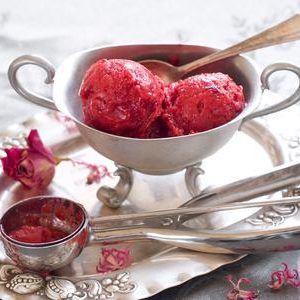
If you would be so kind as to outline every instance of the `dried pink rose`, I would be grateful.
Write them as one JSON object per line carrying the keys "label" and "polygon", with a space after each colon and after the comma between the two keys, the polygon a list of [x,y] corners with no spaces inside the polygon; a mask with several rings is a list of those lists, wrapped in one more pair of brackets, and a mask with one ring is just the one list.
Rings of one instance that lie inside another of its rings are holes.
{"label": "dried pink rose", "polygon": [[16,148],[4,149],[7,156],[1,159],[4,173],[15,180],[19,181],[28,188],[32,188],[36,187],[43,188],[49,185],[53,178],[55,173],[55,169],[56,161],[53,154],[49,148],[45,147],[41,140],[37,130],[33,129],[30,132],[27,138],[28,147],[24,148]]}
{"label": "dried pink rose", "polygon": [[245,278],[243,277],[238,280],[236,284],[234,283],[231,275],[228,275],[226,278],[233,288],[228,291],[227,298],[229,300],[253,300],[258,299],[258,291],[244,290],[243,291],[240,287],[240,284],[243,283],[249,284],[250,282],[251,281],[247,278]]}
{"label": "dried pink rose", "polygon": [[284,270],[281,270],[273,272],[271,276],[271,284],[267,285],[272,289],[276,290],[280,289],[283,285],[291,285],[294,287],[299,288],[300,286],[300,281],[298,271],[294,269],[292,270],[291,271],[286,263],[282,263]]}
{"label": "dried pink rose", "polygon": [[128,249],[106,248],[102,248],[101,251],[99,262],[95,270],[99,273],[105,273],[114,271],[126,268],[127,267],[131,264],[132,259],[131,258],[130,250]]}

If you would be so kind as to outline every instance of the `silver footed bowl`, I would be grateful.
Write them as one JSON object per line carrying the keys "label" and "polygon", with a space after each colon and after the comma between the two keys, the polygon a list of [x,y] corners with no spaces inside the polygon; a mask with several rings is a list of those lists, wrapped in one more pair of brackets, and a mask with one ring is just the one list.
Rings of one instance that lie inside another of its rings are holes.
{"label": "silver footed bowl", "polygon": [[[269,88],[269,77],[273,72],[285,70],[295,73],[300,82],[300,68],[287,63],[278,63],[268,66],[262,73],[260,79],[254,63],[250,59],[240,55],[207,65],[193,72],[193,74],[205,72],[221,72],[229,74],[237,83],[243,86],[247,104],[246,108],[235,118],[229,122],[219,127],[207,131],[184,136],[176,137],[152,139],[140,139],[118,136],[97,130],[84,124],[79,93],[80,86],[84,75],[88,68],[100,58],[120,58],[138,61],[148,59],[157,59],[167,61],[176,58],[180,65],[194,60],[216,51],[216,49],[201,46],[183,45],[126,45],[122,46],[109,46],[92,49],[76,53],[65,59],[56,71],[51,63],[42,57],[30,55],[24,55],[14,60],[10,65],[8,72],[9,79],[12,86],[22,97],[41,106],[62,112],[74,120],[82,136],[96,151],[119,164],[146,174],[161,175],[173,173],[195,164],[218,151],[221,147],[227,143],[245,121],[281,110],[296,103],[300,97],[300,84],[293,94],[280,102],[269,107],[259,110],[255,110],[259,104],[263,90]],[[17,77],[17,70],[25,64],[34,64],[44,69],[47,73],[46,84],[53,84],[53,99],[46,98],[30,91],[23,87]]]}

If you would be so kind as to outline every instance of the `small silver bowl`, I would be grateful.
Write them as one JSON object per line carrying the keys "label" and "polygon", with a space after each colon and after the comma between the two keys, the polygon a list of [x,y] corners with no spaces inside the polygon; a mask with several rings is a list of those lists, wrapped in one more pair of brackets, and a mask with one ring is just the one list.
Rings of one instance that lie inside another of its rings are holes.
{"label": "small silver bowl", "polygon": [[[270,75],[276,71],[286,70],[291,71],[300,78],[300,69],[294,65],[283,63],[274,64],[269,66],[263,71],[260,79],[254,63],[248,58],[239,55],[201,68],[201,72],[223,72],[228,74],[239,84],[243,85],[247,104],[246,108],[236,118],[221,126],[204,132],[178,137],[151,139],[138,139],[113,135],[92,128],[84,124],[81,106],[81,100],[78,94],[82,79],[88,68],[100,58],[122,58],[135,60],[152,59],[159,59],[168,61],[172,58],[183,64],[214,52],[216,49],[201,46],[183,45],[126,45],[122,46],[110,46],[91,49],[73,54],[63,62],[56,72],[52,64],[45,59],[37,56],[28,55],[22,56],[13,61],[9,67],[8,74],[11,85],[19,94],[28,100],[42,106],[59,111],[69,116],[74,120],[82,135],[90,145],[101,154],[119,164],[146,174],[161,175],[173,173],[195,164],[213,154],[226,144],[245,121],[283,109],[297,102],[300,96],[300,85],[293,95],[275,105],[255,112],[256,108],[260,102],[262,89],[268,88],[268,80]],[[38,95],[25,89],[18,80],[16,75],[19,68],[27,64],[33,64],[42,67],[47,73],[46,83],[53,84],[53,100]]]}

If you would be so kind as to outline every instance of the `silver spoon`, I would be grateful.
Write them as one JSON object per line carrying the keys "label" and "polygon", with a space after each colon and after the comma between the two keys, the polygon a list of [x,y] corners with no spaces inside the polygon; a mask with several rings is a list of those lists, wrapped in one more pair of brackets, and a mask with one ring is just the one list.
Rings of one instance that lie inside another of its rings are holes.
{"label": "silver spoon", "polygon": [[176,67],[164,61],[152,59],[143,60],[139,62],[161,78],[167,83],[175,82],[180,79],[185,75],[198,68],[205,65],[230,57],[246,52],[288,42],[294,41],[300,39],[300,15],[297,14],[292,17],[264,31],[228,48],[224,49],[183,65]]}
{"label": "silver spoon", "polygon": [[[292,228],[279,229],[273,228],[263,232],[258,230],[243,232],[208,231],[204,230],[198,231],[186,227],[184,222],[194,217],[210,212],[255,207],[264,207],[272,205],[299,204],[300,197],[286,198],[262,202],[240,203],[243,201],[299,184],[300,180],[300,162],[280,166],[261,175],[247,178],[213,189],[186,202],[185,206],[178,209],[117,216],[103,217],[89,219],[86,211],[81,205],[70,200],[51,196],[39,196],[19,202],[11,207],[5,212],[0,220],[0,234],[7,255],[20,266],[38,271],[43,270],[51,271],[66,265],[79,255],[83,248],[90,242],[97,242],[104,244],[112,242],[128,241],[138,239],[148,239],[162,241],[169,244],[185,248],[207,252],[234,252],[251,253],[280,250],[280,245],[287,243],[295,248],[300,250],[300,225]],[[38,216],[41,223],[46,226],[61,230],[67,234],[64,238],[47,243],[32,244],[20,242],[9,237],[9,233],[23,224],[27,224],[26,217],[31,221],[31,216]],[[55,212],[62,209],[68,212],[68,218],[63,218],[56,216]],[[204,206],[198,207],[193,207],[198,203]],[[248,248],[244,245],[252,245]]]}
{"label": "silver spoon", "polygon": [[[200,207],[182,208],[135,215],[104,217],[89,219],[87,213],[83,207],[77,203],[67,199],[48,196],[38,196],[17,203],[8,209],[1,218],[0,225],[0,232],[6,254],[19,266],[37,271],[51,271],[62,267],[68,264],[81,253],[88,243],[95,242],[104,245],[111,243],[149,239],[163,242],[171,245],[208,253],[251,253],[271,251],[277,251],[283,243],[288,243],[296,249],[300,249],[300,225],[283,229],[273,229],[261,231],[230,232],[207,230],[193,230],[184,226],[177,229],[158,227],[154,228],[129,226],[125,228],[117,228],[113,226],[116,219],[132,221],[138,218],[152,216],[159,219],[184,215],[196,216],[208,212],[254,207],[265,207],[270,205],[287,204],[300,204],[300,197],[294,197],[263,202],[249,203],[238,203],[215,207]],[[9,235],[12,230],[17,229],[22,225],[36,217],[40,218],[39,222],[46,222],[49,228],[57,229],[72,228],[66,232],[66,236],[55,241],[39,243],[27,243],[16,240]],[[104,227],[107,222],[111,223],[109,227]],[[62,218],[60,222],[56,222],[56,218]],[[62,210],[66,212],[65,216],[60,213]]]}

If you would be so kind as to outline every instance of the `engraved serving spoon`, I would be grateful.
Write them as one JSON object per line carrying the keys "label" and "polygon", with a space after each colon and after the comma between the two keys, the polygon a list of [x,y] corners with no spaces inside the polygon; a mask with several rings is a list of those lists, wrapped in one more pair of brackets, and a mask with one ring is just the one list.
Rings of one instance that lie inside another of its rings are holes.
{"label": "engraved serving spoon", "polygon": [[300,15],[298,14],[264,31],[228,48],[213,53],[191,62],[177,67],[164,61],[160,60],[150,59],[138,61],[143,65],[157,75],[167,83],[175,82],[183,77],[183,76],[200,67],[220,60],[246,52],[267,47],[270,46],[294,41],[300,39]]}
{"label": "engraved serving spoon", "polygon": [[[263,207],[277,205],[300,204],[300,196],[260,202],[246,203],[236,203],[228,205],[213,207],[193,207],[122,216],[102,217],[89,219],[86,211],[80,204],[64,198],[49,196],[37,196],[17,203],[7,210],[1,219],[0,232],[6,254],[19,266],[37,271],[51,271],[62,267],[72,262],[91,241],[103,245],[140,240],[155,240],[178,247],[209,253],[256,253],[272,251],[282,251],[300,249],[300,225],[286,228],[273,228],[265,230],[254,230],[239,232],[235,232],[223,230],[196,230],[182,226],[178,228],[148,227],[127,226],[129,228],[113,228],[114,220],[120,218],[128,221],[143,217],[149,217],[161,219],[173,218],[183,215],[190,215],[194,217],[209,212],[255,207]],[[38,215],[40,222],[51,228],[62,231],[66,228],[66,236],[57,240],[45,243],[31,243],[21,242],[9,236],[10,232],[26,224],[26,220],[36,220]],[[110,228],[105,226],[105,222],[110,222]],[[65,216],[60,211],[68,212]],[[290,247],[281,249],[282,245]]]}
{"label": "engraved serving spoon", "polygon": [[[270,251],[283,251],[295,249],[300,249],[300,225],[286,228],[272,228],[265,230],[254,230],[239,232],[231,232],[225,229],[217,231],[213,230],[195,229],[186,227],[185,221],[212,212],[255,207],[262,207],[278,205],[299,205],[300,197],[293,197],[252,203],[239,202],[277,191],[300,183],[300,162],[277,167],[270,171],[258,176],[246,178],[221,187],[216,188],[193,198],[182,207],[176,209],[96,218],[89,219],[88,215],[83,206],[70,200],[51,196],[38,196],[19,202],[11,207],[5,212],[0,220],[0,233],[6,254],[20,266],[38,271],[45,270],[49,271],[57,269],[66,265],[79,255],[83,248],[90,242],[96,242],[103,245],[118,242],[150,239],[160,241],[175,246],[210,253],[256,253]],[[46,243],[26,243],[15,240],[9,236],[10,232],[24,225],[29,225],[26,220],[36,219],[37,216],[41,225],[65,232],[66,236],[60,239]],[[66,218],[61,218],[59,211],[63,211]],[[198,202],[205,206],[195,207]],[[282,245],[290,246],[281,248]]]}

